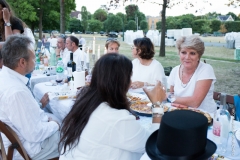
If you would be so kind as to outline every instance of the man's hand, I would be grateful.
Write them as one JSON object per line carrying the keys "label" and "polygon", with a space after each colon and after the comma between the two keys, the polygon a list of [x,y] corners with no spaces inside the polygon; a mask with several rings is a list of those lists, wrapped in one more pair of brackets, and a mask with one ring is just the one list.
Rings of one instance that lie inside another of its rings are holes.
{"label": "man's hand", "polygon": [[45,93],[41,100],[40,101],[42,104],[42,108],[44,108],[49,102],[49,98],[48,93]]}
{"label": "man's hand", "polygon": [[159,80],[156,85],[155,85],[153,89],[150,90],[146,88],[143,88],[144,92],[145,92],[152,103],[161,102],[166,99],[166,92],[163,86]]}

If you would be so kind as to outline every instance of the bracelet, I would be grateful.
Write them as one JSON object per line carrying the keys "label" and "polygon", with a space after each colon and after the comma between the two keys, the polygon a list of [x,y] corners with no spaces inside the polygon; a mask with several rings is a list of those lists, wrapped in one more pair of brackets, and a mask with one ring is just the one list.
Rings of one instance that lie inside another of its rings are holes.
{"label": "bracelet", "polygon": [[161,106],[161,102],[157,101],[156,103],[152,103],[152,108],[156,108],[156,106],[160,107]]}

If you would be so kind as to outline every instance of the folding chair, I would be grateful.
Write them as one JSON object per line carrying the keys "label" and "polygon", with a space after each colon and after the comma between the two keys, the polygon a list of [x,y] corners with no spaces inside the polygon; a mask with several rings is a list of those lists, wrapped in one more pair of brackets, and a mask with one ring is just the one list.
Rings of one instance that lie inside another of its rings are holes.
{"label": "folding chair", "polygon": [[[238,119],[236,118],[240,119],[239,118],[238,116],[237,118],[236,110],[238,106],[237,107],[234,100],[234,96],[230,95],[227,95],[226,98],[226,102],[228,105],[228,109],[229,113],[233,116],[235,116],[236,121]],[[221,93],[219,92],[214,92],[213,97],[214,100],[219,101],[220,101],[220,99]],[[240,96],[239,94],[238,96]]]}
{"label": "folding chair", "polygon": [[[22,144],[17,135],[9,126],[4,123],[5,122],[0,121],[0,130],[1,134],[3,133],[9,140],[12,143],[10,144],[12,145],[8,146],[8,150],[7,154],[6,154],[2,139],[2,136],[0,135],[1,150],[2,154],[2,159],[5,160],[12,160],[13,158],[13,153],[15,148],[25,160],[30,160],[32,159],[28,156],[26,151],[22,145]],[[50,160],[57,160],[60,158],[58,157],[54,158]]]}

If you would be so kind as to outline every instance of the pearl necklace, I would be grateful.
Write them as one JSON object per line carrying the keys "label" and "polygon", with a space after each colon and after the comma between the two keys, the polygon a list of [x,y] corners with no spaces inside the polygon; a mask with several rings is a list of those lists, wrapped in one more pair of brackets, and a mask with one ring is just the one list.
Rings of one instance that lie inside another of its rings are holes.
{"label": "pearl necklace", "polygon": [[[186,84],[184,84],[182,80],[183,78],[183,70],[182,68],[182,73],[180,78],[181,82],[181,86],[184,88],[186,88],[191,79],[195,72],[197,67],[196,67],[193,73],[190,78]],[[182,65],[181,63],[180,67],[179,71],[180,70]]]}

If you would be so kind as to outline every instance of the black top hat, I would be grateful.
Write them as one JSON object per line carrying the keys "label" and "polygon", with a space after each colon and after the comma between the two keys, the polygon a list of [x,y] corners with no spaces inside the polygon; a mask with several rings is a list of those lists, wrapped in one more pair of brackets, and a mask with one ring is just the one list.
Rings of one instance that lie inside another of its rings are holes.
{"label": "black top hat", "polygon": [[159,130],[155,131],[148,139],[146,145],[146,151],[149,157],[153,160],[201,160],[208,159],[216,151],[216,147],[215,143],[207,139],[207,135],[208,123],[207,118],[203,115],[199,113],[193,111],[185,110],[178,110],[167,113],[163,116]]}

